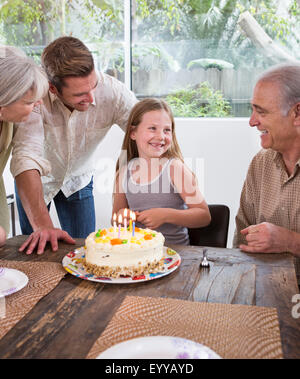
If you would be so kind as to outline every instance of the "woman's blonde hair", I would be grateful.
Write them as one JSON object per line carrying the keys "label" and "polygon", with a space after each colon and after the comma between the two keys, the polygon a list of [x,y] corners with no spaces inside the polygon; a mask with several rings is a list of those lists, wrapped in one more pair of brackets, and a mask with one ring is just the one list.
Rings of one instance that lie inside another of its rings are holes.
{"label": "woman's blonde hair", "polygon": [[[128,119],[126,131],[123,142],[122,147],[122,152],[126,151],[126,158],[125,162],[128,162],[133,159],[139,157],[136,141],[131,139],[131,132],[136,129],[141,122],[143,115],[151,111],[163,110],[167,112],[170,118],[172,125],[172,142],[170,148],[164,153],[162,157],[169,158],[177,158],[183,161],[183,157],[178,143],[176,138],[175,129],[175,124],[173,115],[171,110],[168,104],[164,100],[155,98],[147,98],[138,102],[132,109]],[[118,172],[120,165],[121,161],[119,157],[116,167],[116,171]],[[124,161],[124,156],[121,160]]]}
{"label": "woman's blonde hair", "polygon": [[36,64],[32,59],[28,57],[20,50],[14,47],[0,45],[0,107],[7,106],[19,100],[31,89],[33,93],[32,101],[36,101],[44,97],[48,90],[49,86],[47,78],[44,72]]}

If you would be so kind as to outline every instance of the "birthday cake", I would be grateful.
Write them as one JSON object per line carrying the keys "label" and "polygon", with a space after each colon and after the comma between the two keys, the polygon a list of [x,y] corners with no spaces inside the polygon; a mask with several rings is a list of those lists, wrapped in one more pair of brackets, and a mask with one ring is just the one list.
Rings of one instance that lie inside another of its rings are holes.
{"label": "birthday cake", "polygon": [[113,228],[105,228],[92,233],[85,239],[85,258],[83,264],[85,268],[88,272],[98,276],[117,278],[121,276],[129,276],[133,277],[162,271],[164,270],[163,247],[165,239],[161,233],[149,229],[135,228],[134,235],[126,229],[122,227],[118,235]]}

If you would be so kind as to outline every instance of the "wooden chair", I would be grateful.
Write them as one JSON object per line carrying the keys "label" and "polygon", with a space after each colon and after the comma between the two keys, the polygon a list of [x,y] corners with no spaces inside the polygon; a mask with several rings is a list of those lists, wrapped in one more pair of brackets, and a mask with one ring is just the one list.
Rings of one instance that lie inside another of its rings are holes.
{"label": "wooden chair", "polygon": [[208,226],[200,228],[194,228],[188,229],[190,241],[190,245],[203,246],[222,247],[226,248],[227,244],[228,230],[229,225],[230,211],[229,207],[225,205],[216,204],[208,205],[211,215],[211,222]]}

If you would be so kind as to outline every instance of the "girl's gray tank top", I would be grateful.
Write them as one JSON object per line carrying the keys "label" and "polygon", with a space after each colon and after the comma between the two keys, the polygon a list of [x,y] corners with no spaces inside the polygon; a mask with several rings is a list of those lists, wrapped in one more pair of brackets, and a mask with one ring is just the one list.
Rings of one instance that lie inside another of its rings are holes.
{"label": "girl's gray tank top", "polygon": [[[171,182],[170,173],[170,164],[172,160],[168,160],[163,167],[159,175],[154,180],[149,183],[143,184],[139,184],[134,181],[131,175],[132,160],[128,163],[127,171],[123,183],[123,189],[126,195],[127,201],[130,209],[134,211],[141,211],[153,208],[170,208],[183,210],[188,208],[178,192]],[[172,244],[178,244],[189,245],[189,240],[188,229],[185,227],[168,223],[164,223],[156,230],[163,234],[165,238],[165,245]],[[143,228],[145,228],[145,226],[137,221],[136,226]]]}

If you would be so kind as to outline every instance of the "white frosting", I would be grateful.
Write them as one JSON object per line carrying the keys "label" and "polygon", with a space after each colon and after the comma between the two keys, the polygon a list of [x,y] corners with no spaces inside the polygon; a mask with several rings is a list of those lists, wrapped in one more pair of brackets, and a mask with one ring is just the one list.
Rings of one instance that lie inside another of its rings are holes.
{"label": "white frosting", "polygon": [[[131,233],[126,231],[126,233],[122,227],[120,239],[127,243],[113,245],[110,241],[114,239],[115,235],[113,228],[105,229],[105,234],[101,236],[96,236],[97,232],[90,233],[85,242],[86,249],[85,258],[87,264],[113,268],[118,268],[122,272],[123,268],[134,267],[142,267],[148,264],[157,263],[163,258],[163,247],[165,239],[161,233],[148,229],[141,229],[135,232],[135,236],[133,238]],[[151,239],[144,239],[146,235],[151,236]]]}

